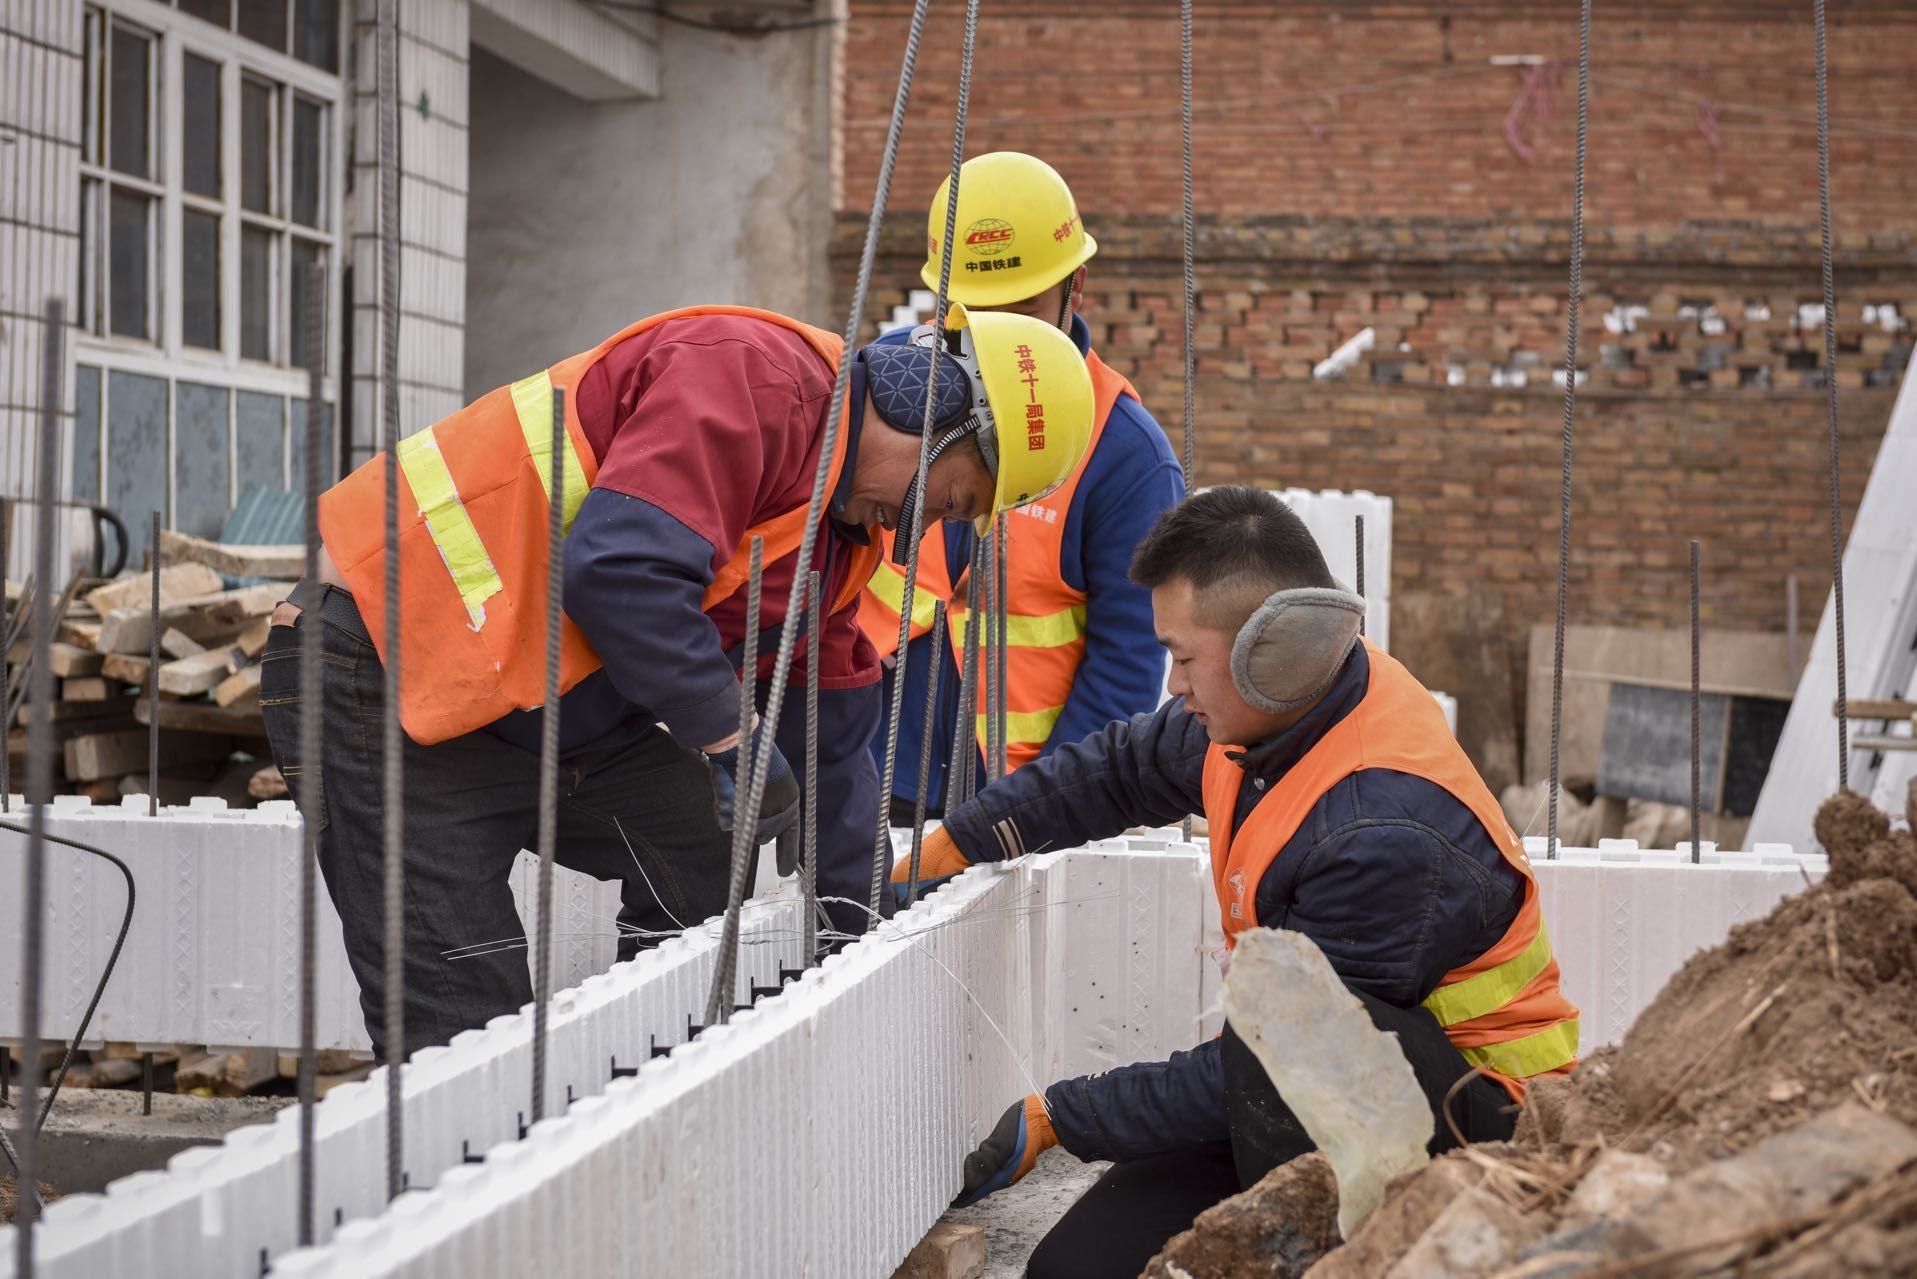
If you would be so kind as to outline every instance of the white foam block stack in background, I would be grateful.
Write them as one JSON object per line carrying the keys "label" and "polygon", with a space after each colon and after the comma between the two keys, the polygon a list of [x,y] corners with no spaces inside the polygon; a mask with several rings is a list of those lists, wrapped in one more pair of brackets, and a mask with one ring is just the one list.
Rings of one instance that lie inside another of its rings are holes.
{"label": "white foam block stack in background", "polygon": [[1349,588],[1356,588],[1356,517],[1365,517],[1365,585],[1367,637],[1379,647],[1389,652],[1392,518],[1393,499],[1362,490],[1348,492],[1290,489],[1273,491],[1299,515],[1318,544],[1332,575]]}

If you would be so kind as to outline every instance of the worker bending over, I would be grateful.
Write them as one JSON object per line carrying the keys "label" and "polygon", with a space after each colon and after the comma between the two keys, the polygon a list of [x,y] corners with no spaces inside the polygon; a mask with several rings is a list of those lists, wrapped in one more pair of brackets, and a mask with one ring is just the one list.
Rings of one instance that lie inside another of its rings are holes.
{"label": "worker bending over", "polygon": [[[947,331],[857,352],[812,563],[797,564],[842,346],[838,337],[770,312],[706,306],[654,315],[399,442],[400,722],[404,729],[405,1053],[522,1006],[531,991],[508,874],[516,855],[536,842],[545,651],[553,396],[565,391],[563,620],[557,861],[600,878],[623,880],[624,949],[704,920],[724,907],[740,773],[739,704],[750,540],[765,539],[758,689],[765,694],[795,572],[819,570],[827,607],[818,655],[800,641],[790,679],[816,660],[820,678],[818,890],[866,901],[879,788],[867,747],[878,720],[878,660],[856,624],[857,598],[879,555],[878,535],[922,505],[927,520],[973,521],[1045,495],[1076,468],[1091,426],[1091,387],[1079,354],[1056,328],[1021,317],[955,311]],[[320,823],[320,866],[340,917],[375,1051],[399,1048],[383,1042],[382,789],[385,456],[364,465],[320,498],[324,569],[276,611],[261,678],[269,741],[307,820]],[[754,843],[796,841],[805,698],[787,696],[781,721],[755,739],[772,756]],[[321,625],[324,739],[322,789],[305,787],[299,755],[299,630]],[[927,377],[939,350],[932,463],[922,492],[915,487]],[[863,910],[835,911],[839,929],[862,930]]]}
{"label": "worker bending over", "polygon": [[[1028,154],[1002,151],[973,158],[960,169],[957,238],[949,295],[972,311],[1003,310],[1035,317],[1068,333],[1089,368],[1096,401],[1091,443],[1079,468],[1048,498],[1020,508],[1007,523],[1006,758],[1011,769],[1159,703],[1163,691],[1164,655],[1153,636],[1149,595],[1126,576],[1131,553],[1155,520],[1183,496],[1182,473],[1163,431],[1128,382],[1091,352],[1087,326],[1077,314],[1096,243],[1082,225],[1071,191],[1055,169]],[[969,526],[950,521],[922,541],[891,802],[894,823],[910,825],[917,786],[928,679],[938,680],[926,800],[929,813],[941,813],[960,706],[967,573],[977,539]],[[887,558],[872,577],[860,614],[867,635],[888,662],[884,708],[889,708],[904,581],[903,564]],[[933,289],[939,283],[950,178],[931,201],[923,279]],[[933,601],[948,601],[948,643],[936,671],[931,666]],[[979,679],[976,740],[985,744],[985,680]],[[887,734],[873,738],[874,757],[883,760]],[[904,330],[880,341],[905,339]]]}
{"label": "worker bending over", "polygon": [[[1301,520],[1272,494],[1230,486],[1192,496],[1158,522],[1133,559],[1132,577],[1150,590],[1158,636],[1171,653],[1170,703],[1072,745],[985,789],[926,841],[924,877],[949,875],[972,863],[1083,843],[1203,811],[1209,823],[1214,877],[1227,944],[1248,927],[1293,928],[1313,941],[1380,1028],[1394,1032],[1436,1114],[1449,1090],[1477,1067],[1487,1073],[1459,1087],[1448,1112],[1468,1141],[1509,1138],[1527,1079],[1570,1070],[1576,1057],[1576,1010],[1562,997],[1529,863],[1497,804],[1450,733],[1432,696],[1395,660],[1359,638],[1362,599],[1338,588]],[[1061,1081],[1012,1105],[988,1139],[964,1162],[962,1204],[1012,1184],[1054,1143],[1082,1159],[1116,1162],[1043,1239],[1029,1262],[1032,1279],[1133,1274],[1200,1213],[1313,1146],[1229,1024],[1222,1036],[1164,1060]],[[1438,1116],[1432,1152],[1455,1145],[1450,1124]],[[1312,1027],[1297,1026],[1298,1042],[1308,1051]]]}

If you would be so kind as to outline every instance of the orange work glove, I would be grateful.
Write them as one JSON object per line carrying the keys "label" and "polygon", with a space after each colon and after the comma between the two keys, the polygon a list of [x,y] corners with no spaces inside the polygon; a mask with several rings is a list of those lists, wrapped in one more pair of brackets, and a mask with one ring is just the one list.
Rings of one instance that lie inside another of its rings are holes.
{"label": "orange work glove", "polygon": [[[946,878],[958,874],[971,865],[943,826],[926,832],[922,840],[919,877],[921,885],[933,880]],[[895,862],[889,881],[894,884],[906,884],[910,876],[910,856],[909,852]]]}
{"label": "orange work glove", "polygon": [[956,1208],[968,1206],[1016,1182],[1031,1171],[1040,1155],[1058,1143],[1040,1095],[1030,1094],[1006,1111],[990,1135],[964,1162],[964,1185],[952,1206]]}

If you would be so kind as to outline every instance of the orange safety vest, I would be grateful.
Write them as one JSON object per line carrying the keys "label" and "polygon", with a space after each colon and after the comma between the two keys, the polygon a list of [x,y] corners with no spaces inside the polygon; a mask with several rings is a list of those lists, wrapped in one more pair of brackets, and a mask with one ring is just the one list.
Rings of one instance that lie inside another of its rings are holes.
{"label": "orange safety vest", "polygon": [[[842,338],[772,312],[715,305],[684,308],[641,319],[589,350],[486,396],[399,443],[401,722],[412,739],[427,746],[476,730],[514,710],[536,708],[544,700],[553,388],[565,389],[564,527],[568,532],[599,467],[578,414],[577,389],[588,371],[616,345],[671,319],[728,314],[775,324],[798,334],[837,372]],[[384,453],[368,461],[321,496],[318,514],[322,538],[384,660]],[[806,504],[751,527],[703,595],[702,609],[708,613],[747,582],[751,539],[764,537],[764,564],[797,552],[806,528]],[[602,666],[599,656],[569,617],[562,620],[560,687],[565,692]],[[835,611],[853,600],[879,552],[876,545],[857,549]],[[829,493],[845,466],[849,434],[842,424],[831,465]]]}
{"label": "orange safety vest", "polygon": [[1559,971],[1543,924],[1537,884],[1523,848],[1495,800],[1447,728],[1434,698],[1399,662],[1366,642],[1370,683],[1361,703],[1290,768],[1252,810],[1242,831],[1233,832],[1238,795],[1246,775],[1219,744],[1209,747],[1203,774],[1203,798],[1210,834],[1214,880],[1228,946],[1246,929],[1256,927],[1256,886],[1320,798],[1345,777],[1364,769],[1389,769],[1433,781],[1468,807],[1524,881],[1524,898],[1516,919],[1496,945],[1472,961],[1451,970],[1424,1002],[1464,1057],[1499,1081],[1520,1102],[1526,1079],[1569,1072],[1576,1063],[1578,1011],[1559,991]]}
{"label": "orange safety vest", "polygon": [[[1095,392],[1094,427],[1083,458],[1068,479],[1048,497],[1008,512],[1005,682],[1007,761],[1012,770],[1038,757],[1061,715],[1085,652],[1087,594],[1067,584],[1060,568],[1066,517],[1109,415],[1121,394],[1138,395],[1129,382],[1090,352],[1085,359]],[[945,601],[953,659],[963,668],[968,570],[951,582],[941,539],[922,546],[913,601],[912,639],[930,631],[935,601]],[[886,532],[884,550],[860,603],[859,623],[882,657],[896,651],[906,570],[891,560],[892,532]],[[983,680],[979,680],[976,731],[982,751],[986,742],[989,707]],[[986,619],[981,619],[981,645],[994,643]]]}

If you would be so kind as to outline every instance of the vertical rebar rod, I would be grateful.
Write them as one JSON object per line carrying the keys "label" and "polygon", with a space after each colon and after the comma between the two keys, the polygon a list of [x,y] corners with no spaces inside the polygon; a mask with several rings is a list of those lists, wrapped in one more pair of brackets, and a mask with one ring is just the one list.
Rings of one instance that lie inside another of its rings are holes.
{"label": "vertical rebar rod", "polygon": [[1700,542],[1694,537],[1690,542],[1690,731],[1691,735],[1690,782],[1690,842],[1691,860],[1695,863],[1701,861],[1701,765],[1700,760],[1701,670],[1700,615]]}
{"label": "vertical rebar rod", "polygon": [[1192,488],[1195,465],[1195,242],[1193,92],[1194,82],[1193,39],[1193,0],[1181,0],[1181,113],[1183,173],[1184,395],[1184,429],[1182,467],[1187,493]]}
{"label": "vertical rebar rod", "polygon": [[965,740],[967,744],[962,760],[964,771],[962,798],[967,801],[977,793],[979,772],[983,765],[984,742],[981,721],[988,718],[985,712],[987,693],[985,686],[989,639],[989,566],[984,539],[975,539],[971,564],[972,581],[977,584],[973,610],[975,620],[968,619],[968,636],[972,642],[968,651],[971,690],[966,700],[965,717]]}
{"label": "vertical rebar rod", "polygon": [[801,875],[804,897],[804,965],[811,968],[817,961],[818,900],[817,887],[817,838],[818,834],[817,765],[820,678],[819,657],[823,615],[826,606],[822,598],[822,578],[818,570],[810,570],[807,581],[807,654],[805,724],[806,752],[801,841],[802,860]]}
{"label": "vertical rebar rod", "polygon": [[[12,762],[11,745],[12,713],[12,669],[10,653],[0,651],[0,813],[11,813]],[[10,536],[13,505],[5,499],[0,497],[0,582],[4,582],[10,563]],[[0,1100],[5,1100],[8,1069],[4,1054],[0,1054]],[[0,624],[0,635],[11,635],[13,618],[6,616],[4,608],[0,606],[0,617],[6,624]],[[24,609],[26,602],[24,593],[18,607]]]}
{"label": "vertical rebar rod", "polygon": [[969,766],[977,751],[977,701],[978,649],[982,601],[979,543],[975,541],[973,558],[966,574],[966,611],[961,648],[955,655],[960,672],[959,702],[942,799],[942,811],[947,815],[966,798],[966,782]]}
{"label": "vertical rebar rod", "polygon": [[[708,997],[705,1025],[727,1023],[736,1003],[736,966],[742,906],[746,896],[751,855],[756,846],[756,807],[747,806],[743,780],[753,773],[753,762],[762,754],[770,758],[771,743],[761,752],[753,740],[763,579],[763,539],[756,536],[751,540],[740,689],[738,761],[735,782],[731,859],[727,904],[714,976]],[[768,719],[766,730],[769,738],[776,726]]]}
{"label": "vertical rebar rod", "polygon": [[[1355,592],[1362,600],[1366,595],[1366,575],[1365,517],[1361,513],[1355,516]],[[1359,633],[1362,637],[1366,633],[1368,608],[1360,613]]]}
{"label": "vertical rebar rod", "polygon": [[40,1212],[38,1195],[39,1125],[31,1120],[38,1112],[41,1004],[44,951],[45,856],[46,821],[53,785],[50,713],[53,692],[49,658],[54,626],[48,591],[53,572],[54,504],[64,378],[64,300],[48,298],[44,314],[44,358],[40,432],[37,448],[31,655],[29,661],[27,776],[26,796],[30,811],[29,834],[20,901],[24,917],[21,942],[19,1039],[23,1064],[17,1133],[16,1232],[16,1275],[29,1279],[36,1273],[34,1248]]}
{"label": "vertical rebar rod", "polygon": [[[868,908],[874,918],[878,915],[892,859],[890,808],[897,767],[897,744],[909,666],[912,619],[915,607],[919,558],[923,551],[924,513],[936,403],[936,387],[941,361],[936,354],[929,364],[916,470],[909,516],[893,535],[908,539],[889,708],[882,754],[880,800],[875,832]],[[943,336],[957,229],[957,216],[979,0],[967,0],[947,193],[944,236],[932,321],[934,333]],[[937,681],[937,671],[928,672],[928,678]]]}
{"label": "vertical rebar rod", "polygon": [[1580,307],[1583,242],[1583,204],[1587,146],[1591,19],[1591,0],[1581,0],[1578,104],[1568,294],[1562,446],[1559,538],[1554,629],[1550,757],[1548,796],[1547,859],[1558,856],[1558,819],[1561,772],[1562,696],[1570,539],[1578,333]]}
{"label": "vertical rebar rod", "polygon": [[907,906],[915,904],[918,899],[922,844],[925,824],[938,690],[941,682],[944,632],[947,624],[944,601],[935,601],[930,634],[932,647],[928,660],[927,690],[923,712],[922,732],[910,852],[907,898]]}
{"label": "vertical rebar rod", "polygon": [[545,1116],[553,915],[552,892],[556,842],[561,710],[560,679],[563,602],[563,545],[565,534],[565,387],[553,386],[548,466],[549,509],[544,691],[542,714],[538,825],[537,938],[533,977],[534,1019],[532,1049],[532,1095],[530,1112],[535,1123]]}
{"label": "vertical rebar rod", "polygon": [[[318,816],[323,804],[323,737],[322,622],[316,613],[299,624],[300,660],[299,774],[297,794],[303,805],[299,930],[300,1035],[297,1083],[299,1142],[297,1228],[302,1247],[316,1243],[315,1107],[317,1102],[317,869],[320,845]],[[303,581],[318,583],[321,573],[318,509],[322,480],[325,405],[323,401],[324,331],[324,271],[316,264],[308,268],[306,313],[308,393],[302,446]]]}
{"label": "vertical rebar rod", "polygon": [[995,646],[997,594],[996,571],[997,559],[990,535],[980,541],[981,576],[983,600],[983,613],[980,632],[982,644],[982,700],[977,716],[982,722],[981,760],[986,780],[990,781],[997,756],[997,719],[995,713],[997,678]]}
{"label": "vertical rebar rod", "polygon": [[151,514],[149,554],[150,564],[150,622],[148,699],[149,721],[149,763],[148,776],[149,816],[158,816],[160,698],[159,679],[161,659],[161,568],[159,547],[162,524],[161,512],[156,508]]}
{"label": "vertical rebar rod", "polygon": [[1848,789],[1849,767],[1848,706],[1841,497],[1841,461],[1838,416],[1836,321],[1833,259],[1825,0],[1814,0],[1821,254],[1825,349],[1825,379],[1827,410],[1828,472],[1836,678],[1839,789]]}
{"label": "vertical rebar rod", "polygon": [[403,1192],[403,1063],[405,1058],[404,869],[404,813],[402,737],[398,714],[400,702],[400,607],[398,538],[399,342],[400,257],[398,123],[398,0],[380,0],[378,11],[377,83],[379,188],[380,431],[385,454],[384,633],[384,708],[382,742],[383,787],[384,1027],[387,1079],[387,1191],[389,1200]]}
{"label": "vertical rebar rod", "polygon": [[1787,575],[1785,580],[1786,594],[1787,683],[1794,686],[1798,678],[1799,656],[1798,579],[1795,573]]}
{"label": "vertical rebar rod", "polygon": [[1008,693],[1009,671],[1008,622],[1010,581],[1009,572],[1009,523],[1005,512],[999,512],[994,539],[995,567],[993,577],[996,593],[993,621],[998,676],[993,699],[992,709],[996,724],[996,748],[992,773],[993,780],[1004,777],[1009,772]]}

